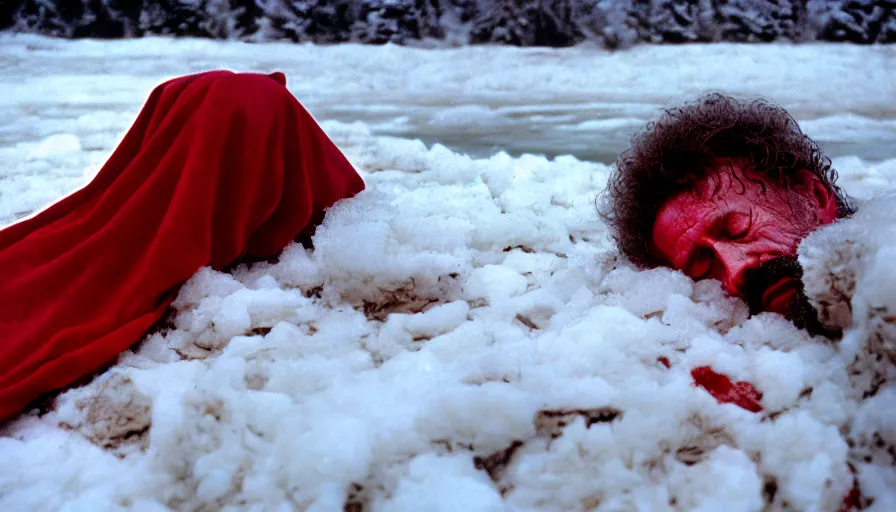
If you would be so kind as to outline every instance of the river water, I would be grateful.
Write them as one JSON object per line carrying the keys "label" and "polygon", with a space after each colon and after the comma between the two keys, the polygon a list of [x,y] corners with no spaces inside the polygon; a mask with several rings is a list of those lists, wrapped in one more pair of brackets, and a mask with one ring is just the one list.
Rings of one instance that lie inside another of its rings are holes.
{"label": "river water", "polygon": [[105,160],[134,119],[151,90],[162,81],[180,75],[212,69],[263,72],[284,71],[289,88],[317,119],[364,124],[372,134],[417,139],[482,158],[500,151],[553,156],[571,154],[583,160],[611,163],[632,137],[664,107],[689,101],[708,91],[720,91],[742,98],[767,98],[787,108],[829,157],[853,156],[870,164],[896,158],[896,47],[811,44],[642,46],[616,52],[587,47],[560,49],[493,47],[485,46],[433,49],[391,46],[262,44],[157,38],[122,41],[71,41],[0,33],[0,225],[21,216],[83,184]]}

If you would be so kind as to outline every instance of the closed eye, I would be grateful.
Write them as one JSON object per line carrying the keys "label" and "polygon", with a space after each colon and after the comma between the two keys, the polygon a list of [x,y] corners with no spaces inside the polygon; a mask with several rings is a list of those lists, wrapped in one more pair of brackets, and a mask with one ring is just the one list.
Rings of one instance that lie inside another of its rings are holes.
{"label": "closed eye", "polygon": [[730,212],[726,217],[723,228],[725,236],[731,240],[737,240],[746,236],[749,232],[752,226],[752,217],[751,213],[735,212]]}

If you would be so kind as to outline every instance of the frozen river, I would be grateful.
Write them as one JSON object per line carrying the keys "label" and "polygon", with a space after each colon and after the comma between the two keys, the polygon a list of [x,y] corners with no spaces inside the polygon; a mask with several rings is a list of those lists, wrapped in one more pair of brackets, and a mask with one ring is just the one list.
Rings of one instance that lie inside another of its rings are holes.
{"label": "frozen river", "polygon": [[106,115],[105,130],[121,133],[153,86],[171,76],[215,68],[268,72],[279,69],[287,74],[290,88],[318,119],[367,122],[374,134],[416,138],[477,156],[486,156],[502,150],[514,154],[574,155],[581,159],[611,163],[635,131],[656,114],[658,108],[694,98],[704,91],[723,91],[743,97],[766,97],[787,107],[830,156],[853,155],[873,161],[896,157],[896,50],[892,47],[863,47],[840,45],[732,45],[646,46],[614,53],[594,48],[552,49],[525,49],[490,47],[426,50],[390,46],[378,47],[225,43],[156,39],[109,43],[84,41],[66,42],[30,37],[3,36],[0,48],[0,148],[50,135],[84,116]]}

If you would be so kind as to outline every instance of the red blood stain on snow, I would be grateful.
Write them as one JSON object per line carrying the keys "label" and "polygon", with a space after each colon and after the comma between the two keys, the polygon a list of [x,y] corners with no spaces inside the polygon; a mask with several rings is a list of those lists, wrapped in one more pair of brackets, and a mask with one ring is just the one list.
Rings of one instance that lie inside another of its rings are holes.
{"label": "red blood stain on snow", "polygon": [[[720,403],[732,403],[751,412],[760,412],[764,409],[760,403],[762,395],[752,384],[744,381],[732,382],[730,378],[725,375],[715,372],[710,366],[703,366],[692,369],[691,374],[696,385],[706,390]],[[850,464],[850,469],[853,475],[853,485],[849,493],[845,496],[838,512],[851,512],[858,509],[861,497],[858,481],[855,477],[855,468]],[[662,355],[656,360],[667,368],[671,367],[669,359]]]}
{"label": "red blood stain on snow", "polygon": [[692,369],[691,374],[696,385],[705,389],[720,403],[733,403],[750,412],[759,412],[764,409],[759,402],[763,395],[751,384],[743,381],[733,382],[727,376],[717,373],[708,366],[702,366]]}
{"label": "red blood stain on snow", "polygon": [[841,506],[838,510],[838,512],[850,512],[858,509],[861,496],[858,481],[855,475],[856,471],[852,464],[850,464],[849,468],[853,476],[853,485],[850,491],[844,498]]}

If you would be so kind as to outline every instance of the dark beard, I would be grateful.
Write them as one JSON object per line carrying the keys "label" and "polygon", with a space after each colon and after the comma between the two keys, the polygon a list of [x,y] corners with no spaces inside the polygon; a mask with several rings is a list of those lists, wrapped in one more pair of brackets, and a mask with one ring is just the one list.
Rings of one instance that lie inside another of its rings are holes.
{"label": "dark beard", "polygon": [[744,298],[750,310],[752,316],[765,310],[762,300],[763,293],[771,286],[785,278],[792,278],[797,286],[796,292],[790,303],[785,316],[799,328],[804,329],[811,335],[820,335],[834,339],[839,338],[843,333],[839,330],[831,330],[822,325],[818,319],[818,312],[810,303],[805,293],[802,281],[802,269],[796,257],[783,256],[765,262],[759,266],[749,270],[745,274],[745,284],[743,292]]}

